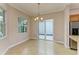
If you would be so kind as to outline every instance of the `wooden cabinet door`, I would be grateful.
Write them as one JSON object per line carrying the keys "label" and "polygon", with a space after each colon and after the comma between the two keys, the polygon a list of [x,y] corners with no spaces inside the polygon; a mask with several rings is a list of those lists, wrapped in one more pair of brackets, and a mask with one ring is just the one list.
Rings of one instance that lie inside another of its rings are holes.
{"label": "wooden cabinet door", "polygon": [[70,17],[70,21],[79,21],[79,15],[71,15]]}

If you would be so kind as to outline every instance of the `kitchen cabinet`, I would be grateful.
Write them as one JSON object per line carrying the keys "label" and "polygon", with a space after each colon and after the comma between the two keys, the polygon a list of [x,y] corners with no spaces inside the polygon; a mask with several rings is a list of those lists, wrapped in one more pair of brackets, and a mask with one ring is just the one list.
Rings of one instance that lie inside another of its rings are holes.
{"label": "kitchen cabinet", "polygon": [[79,36],[72,35],[70,36],[69,37],[69,45],[71,49],[76,50],[77,50],[77,44],[79,37]]}
{"label": "kitchen cabinet", "polygon": [[74,22],[78,21],[79,21],[79,14],[75,15],[70,15],[70,21],[73,21],[71,22],[76,21]]}

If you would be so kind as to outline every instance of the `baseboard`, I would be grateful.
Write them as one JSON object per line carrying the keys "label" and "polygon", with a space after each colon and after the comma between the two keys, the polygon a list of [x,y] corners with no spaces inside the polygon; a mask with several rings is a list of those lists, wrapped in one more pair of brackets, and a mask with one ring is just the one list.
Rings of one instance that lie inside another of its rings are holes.
{"label": "baseboard", "polygon": [[38,40],[36,39],[30,39],[33,40]]}
{"label": "baseboard", "polygon": [[60,41],[53,41],[61,44],[64,44],[64,42]]}
{"label": "baseboard", "polygon": [[10,46],[6,49],[5,50],[1,55],[5,55],[6,52],[11,48],[24,42],[30,40],[28,39],[26,40],[24,40],[17,43]]}
{"label": "baseboard", "polygon": [[[61,44],[64,44],[64,42],[60,41],[55,41],[55,40],[53,41]],[[34,40],[37,38],[30,38]],[[52,41],[50,40],[45,40],[48,41]]]}
{"label": "baseboard", "polygon": [[39,39],[35,37],[31,37],[33,38],[28,38],[31,39]]}

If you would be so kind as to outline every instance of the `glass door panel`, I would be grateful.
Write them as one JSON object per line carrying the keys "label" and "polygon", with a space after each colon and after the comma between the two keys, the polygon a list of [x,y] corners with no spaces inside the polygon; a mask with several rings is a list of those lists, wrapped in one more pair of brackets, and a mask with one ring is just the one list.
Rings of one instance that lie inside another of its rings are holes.
{"label": "glass door panel", "polygon": [[39,39],[45,39],[45,22],[43,21],[41,22],[39,22]]}
{"label": "glass door panel", "polygon": [[39,39],[52,40],[53,40],[53,20],[51,18],[50,20],[46,20],[42,21],[39,22],[39,36],[38,34],[39,38]]}
{"label": "glass door panel", "polygon": [[53,20],[46,20],[46,40],[53,40]]}

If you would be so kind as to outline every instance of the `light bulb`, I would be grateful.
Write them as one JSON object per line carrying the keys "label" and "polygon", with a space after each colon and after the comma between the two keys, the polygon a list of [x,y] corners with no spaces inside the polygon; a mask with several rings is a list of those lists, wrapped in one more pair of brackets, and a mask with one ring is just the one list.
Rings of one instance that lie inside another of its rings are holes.
{"label": "light bulb", "polygon": [[39,18],[40,17],[36,17],[37,21]]}
{"label": "light bulb", "polygon": [[42,16],[41,19],[42,20],[43,20]]}
{"label": "light bulb", "polygon": [[36,21],[38,19],[35,18],[34,20]]}

